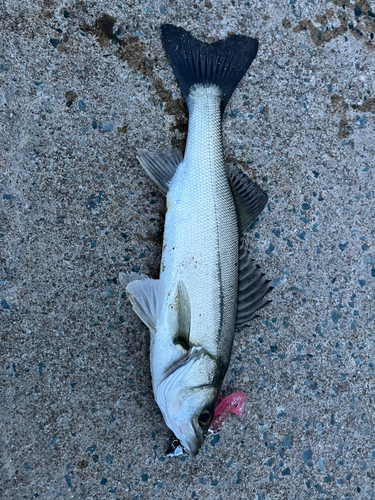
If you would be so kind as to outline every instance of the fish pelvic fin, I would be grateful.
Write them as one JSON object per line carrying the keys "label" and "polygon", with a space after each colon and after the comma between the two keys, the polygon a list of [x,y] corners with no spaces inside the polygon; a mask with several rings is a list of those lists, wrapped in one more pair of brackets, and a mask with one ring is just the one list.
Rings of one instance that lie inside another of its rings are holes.
{"label": "fish pelvic fin", "polygon": [[159,153],[154,153],[141,149],[137,150],[137,157],[142,166],[149,176],[157,185],[162,192],[166,195],[168,190],[168,187],[178,167],[183,161],[183,157],[181,151],[177,150],[176,149]]}
{"label": "fish pelvic fin", "polygon": [[152,332],[156,332],[156,327],[162,307],[163,299],[163,288],[160,280],[155,280],[141,275],[140,279],[133,279],[127,282],[122,272],[119,280],[121,283],[126,284],[126,291],[134,310],[141,320]]}
{"label": "fish pelvic fin", "polygon": [[264,275],[250,257],[243,240],[240,242],[239,257],[239,270],[238,301],[236,327],[238,328],[244,325],[256,317],[256,312],[268,305],[272,301],[265,298],[273,289],[269,284],[270,282],[264,278]]}
{"label": "fish pelvic fin", "polygon": [[266,206],[268,199],[268,195],[254,182],[244,173],[234,165],[228,166],[228,177],[236,206],[240,232],[243,233],[246,229],[260,214]]}
{"label": "fish pelvic fin", "polygon": [[176,295],[175,299],[173,303],[174,310],[177,317],[177,326],[176,333],[173,340],[174,344],[179,345],[187,352],[190,348],[190,337],[191,315],[190,303],[188,293],[186,288],[183,282],[179,281]]}
{"label": "fish pelvic fin", "polygon": [[227,104],[234,90],[256,56],[258,48],[258,40],[245,36],[234,35],[210,44],[198,40],[183,28],[164,23],[161,27],[161,34],[162,44],[186,101],[192,85],[215,85],[220,87],[223,110]]}

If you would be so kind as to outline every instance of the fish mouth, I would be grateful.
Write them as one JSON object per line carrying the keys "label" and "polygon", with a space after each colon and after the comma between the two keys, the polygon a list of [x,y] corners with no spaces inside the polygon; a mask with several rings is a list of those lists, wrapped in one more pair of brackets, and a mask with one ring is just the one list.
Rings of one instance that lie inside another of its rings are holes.
{"label": "fish mouth", "polygon": [[174,436],[165,454],[168,458],[177,457],[183,455],[187,455],[189,454],[193,456],[197,455],[200,449],[201,445],[197,446],[196,445],[187,447],[188,446],[183,445],[181,441],[176,437]]}
{"label": "fish mouth", "polygon": [[197,456],[200,450],[201,446],[200,444],[199,447],[195,446],[189,448],[188,450],[189,454],[193,456]]}
{"label": "fish mouth", "polygon": [[198,437],[194,431],[194,437],[189,437],[187,440],[185,437],[179,440],[183,447],[190,455],[195,456],[198,454],[203,443]]}
{"label": "fish mouth", "polygon": [[206,437],[206,433],[203,433],[196,430],[193,422],[184,420],[177,423],[179,424],[173,428],[170,427],[174,435],[170,445],[165,455],[171,457],[180,455],[184,453],[196,456],[199,452]]}

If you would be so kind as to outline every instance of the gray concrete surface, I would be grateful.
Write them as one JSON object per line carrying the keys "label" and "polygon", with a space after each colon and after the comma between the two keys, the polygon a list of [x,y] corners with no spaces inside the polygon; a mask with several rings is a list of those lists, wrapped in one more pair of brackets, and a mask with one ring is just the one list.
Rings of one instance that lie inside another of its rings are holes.
{"label": "gray concrete surface", "polygon": [[[236,499],[375,499],[374,344],[375,227],[374,223],[375,53],[375,3],[359,0],[224,1],[124,1],[5,1],[0,6],[1,155],[0,200],[1,422],[0,499]],[[187,116],[185,105],[160,43],[158,28],[164,21],[183,26],[209,42],[233,33],[259,37],[259,54],[228,106],[223,131],[227,160],[238,164],[269,193],[269,205],[247,237],[255,258],[274,283],[273,302],[250,327],[237,334],[231,364],[223,389],[225,394],[243,390],[249,398],[244,416],[230,416],[219,435],[208,439],[199,457],[163,458],[171,436],[154,401],[150,382],[148,333],[131,309],[117,278],[120,271],[139,270],[156,278],[160,259],[165,200],[135,159],[137,147],[159,150],[185,146]]]}

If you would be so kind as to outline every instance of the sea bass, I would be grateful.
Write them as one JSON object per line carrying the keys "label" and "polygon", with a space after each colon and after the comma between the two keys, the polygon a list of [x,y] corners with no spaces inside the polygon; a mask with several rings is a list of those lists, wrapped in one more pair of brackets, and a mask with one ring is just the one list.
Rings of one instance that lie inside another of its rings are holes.
{"label": "sea bass", "polygon": [[266,297],[271,288],[247,252],[241,234],[260,214],[267,202],[268,197],[258,186],[236,167],[227,167],[224,162],[221,126],[223,112],[234,90],[256,56],[259,41],[245,36],[235,36],[210,44],[199,41],[182,28],[166,24],[161,27],[162,43],[187,103],[189,112],[188,135],[184,159],[180,151],[175,150],[158,153],[138,150],[138,159],[145,170],[167,197],[167,205],[160,276],[156,281],[143,275],[120,276],[135,311],[151,332],[151,368],[154,396],[168,426],[189,453],[196,455],[201,447],[212,420],[224,377],[229,365],[235,329],[249,322],[258,310],[268,304]]}

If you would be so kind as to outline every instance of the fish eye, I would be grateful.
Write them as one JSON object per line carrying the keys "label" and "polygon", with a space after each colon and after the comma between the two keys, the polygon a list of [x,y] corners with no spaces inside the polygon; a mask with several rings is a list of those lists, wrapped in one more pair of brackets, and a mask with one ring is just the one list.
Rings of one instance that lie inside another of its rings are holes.
{"label": "fish eye", "polygon": [[207,426],[210,424],[213,417],[213,413],[212,410],[206,409],[201,414],[198,419],[198,422],[200,426]]}

